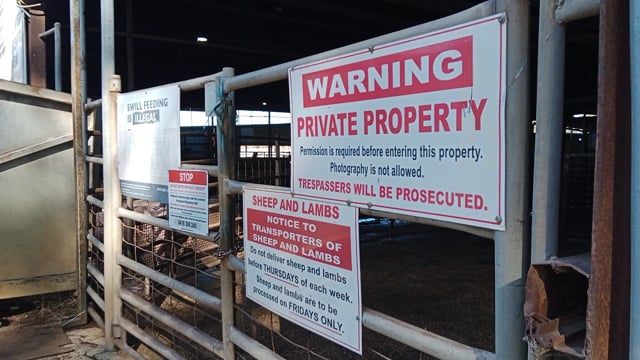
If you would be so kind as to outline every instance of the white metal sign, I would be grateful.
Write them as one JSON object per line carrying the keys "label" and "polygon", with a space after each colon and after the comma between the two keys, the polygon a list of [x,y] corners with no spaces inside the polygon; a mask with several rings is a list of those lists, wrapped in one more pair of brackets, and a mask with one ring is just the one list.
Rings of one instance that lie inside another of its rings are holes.
{"label": "white metal sign", "polygon": [[505,47],[506,41],[504,15],[498,15],[432,33],[291,69],[289,74],[292,115],[292,189],[295,194],[310,198],[347,202],[353,205],[495,229],[504,231],[504,149]]}
{"label": "white metal sign", "polygon": [[358,353],[362,354],[362,336],[359,249],[357,215],[357,208],[296,198],[292,198],[290,193],[271,190],[244,188],[244,236],[247,296],[257,303],[301,326]]}
{"label": "white metal sign", "polygon": [[141,199],[146,199],[167,203],[168,171],[180,167],[180,128],[179,124],[180,90],[178,86],[171,85],[132,92],[128,93],[118,94],[117,102],[118,106],[118,141],[119,173],[123,195]]}
{"label": "white metal sign", "polygon": [[208,200],[208,175],[207,171],[193,170],[181,170],[169,170],[168,204],[169,212],[169,223],[171,228],[189,232],[205,236],[209,235]]}

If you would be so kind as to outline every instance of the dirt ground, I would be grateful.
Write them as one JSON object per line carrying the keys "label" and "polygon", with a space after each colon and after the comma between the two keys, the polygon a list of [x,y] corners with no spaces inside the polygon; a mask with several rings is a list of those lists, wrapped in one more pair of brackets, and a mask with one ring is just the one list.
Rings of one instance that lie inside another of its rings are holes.
{"label": "dirt ground", "polygon": [[427,330],[477,348],[493,351],[494,343],[494,253],[492,241],[455,231],[418,224],[396,223],[392,228],[384,220],[382,224],[361,225],[360,239],[362,286],[362,298],[365,306],[382,312]]}

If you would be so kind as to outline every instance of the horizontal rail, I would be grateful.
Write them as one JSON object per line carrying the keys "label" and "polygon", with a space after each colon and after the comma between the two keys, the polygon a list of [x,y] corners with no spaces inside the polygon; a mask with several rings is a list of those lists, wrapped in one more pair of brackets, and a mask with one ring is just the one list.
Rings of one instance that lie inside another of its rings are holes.
{"label": "horizontal rail", "polygon": [[182,335],[201,346],[205,349],[221,357],[224,357],[223,346],[221,341],[210,336],[204,332],[195,328],[192,326],[153,304],[146,301],[129,291],[121,288],[120,291],[120,298],[134,306],[138,310],[140,310],[160,322],[177,331]]}
{"label": "horizontal rail", "polygon": [[495,0],[489,0],[461,12],[426,23],[342,47],[328,51],[259,70],[235,76],[224,80],[224,92],[229,93],[233,91],[249,87],[286,79],[290,68],[365,49],[369,49],[384,44],[427,33],[481,18],[491,15],[495,13]]}
{"label": "horizontal rail", "polygon": [[[491,359],[495,359],[495,354],[484,350],[471,347],[422,329],[379,312],[364,307],[363,312],[363,325],[367,328],[390,338],[424,353],[443,359],[467,359],[472,360]],[[244,261],[232,255],[229,265],[231,270],[244,273],[245,269]]]}
{"label": "horizontal rail", "polygon": [[150,348],[162,356],[167,359],[178,360],[186,360],[178,352],[170,348],[156,339],[155,338],[136,326],[135,324],[125,318],[120,318],[120,326],[126,331],[141,341]]}
{"label": "horizontal rail", "polygon": [[156,271],[146,266],[128,258],[121,254],[119,254],[117,258],[118,264],[125,267],[162,285],[186,295],[193,299],[198,303],[206,307],[219,313],[221,312],[221,300],[218,298],[210,295],[203,291],[179,281]]}
{"label": "horizontal rail", "polygon": [[600,14],[599,13],[600,5],[600,0],[566,0],[562,1],[559,1],[555,11],[555,18],[558,23],[565,23]]}
{"label": "horizontal rail", "polygon": [[102,99],[98,99],[86,103],[84,106],[84,110],[88,113],[93,111],[99,108],[102,104]]}
{"label": "horizontal rail", "polygon": [[86,291],[89,296],[98,307],[99,307],[103,312],[105,308],[105,303],[104,301],[94,289],[90,287],[87,287]]}
{"label": "horizontal rail", "polygon": [[15,161],[57,146],[73,142],[73,135],[69,134],[56,137],[34,144],[26,146],[11,150],[5,152],[0,154],[0,165],[13,161]]}
{"label": "horizontal rail", "polygon": [[38,106],[43,106],[41,105],[55,103],[59,105],[53,105],[54,107],[63,109],[70,112],[71,110],[71,95],[67,93],[18,83],[4,80],[0,80],[0,98],[2,98],[4,94],[11,94],[12,98],[19,97],[17,98],[23,97],[32,99],[37,101]]}
{"label": "horizontal rail", "polygon": [[174,229],[171,228],[168,220],[151,216],[126,209],[122,208],[118,208],[117,216],[138,222],[145,223],[153,226],[157,226],[163,228],[182,234],[189,236],[198,237],[196,238],[207,240],[211,242],[216,242],[216,239],[214,235],[204,236]]}
{"label": "horizontal rail", "polygon": [[118,338],[119,339],[114,339],[114,344],[120,349],[124,351],[135,360],[147,360],[134,349],[127,344],[125,342]]}
{"label": "horizontal rail", "polygon": [[90,275],[94,277],[94,278],[103,288],[105,285],[105,281],[104,274],[97,269],[93,264],[87,264],[87,269]]}
{"label": "horizontal rail", "polygon": [[231,341],[238,346],[247,352],[252,357],[256,359],[261,359],[284,360],[284,358],[280,356],[271,350],[252,338],[246,335],[235,327],[231,327],[229,333]]}
{"label": "horizontal rail", "polygon": [[105,252],[104,245],[101,241],[91,234],[87,234],[87,240],[89,240],[93,245],[94,246],[98,248],[98,250],[102,252],[103,253]]}
{"label": "horizontal rail", "polygon": [[[423,218],[410,215],[360,208],[359,213],[372,216],[399,220],[450,229],[464,232],[484,238],[489,239],[493,239],[494,235],[494,231],[492,230],[438,220]],[[225,185],[226,193],[230,195],[241,194],[245,185],[257,188],[289,192],[290,188],[248,183],[235,180],[225,179]]]}
{"label": "horizontal rail", "polygon": [[98,313],[93,306],[89,305],[88,307],[87,305],[87,312],[88,314],[98,326],[99,327],[104,330],[105,327],[104,320]]}
{"label": "horizontal rail", "polygon": [[58,22],[55,22],[53,27],[43,32],[38,35],[40,39],[44,39],[49,36],[53,35],[55,32],[55,26],[59,26],[62,25]]}
{"label": "horizontal rail", "polygon": [[89,203],[102,209],[104,209],[104,202],[101,200],[100,200],[92,195],[88,195],[86,199],[88,203]]}
{"label": "horizontal rail", "polygon": [[85,161],[88,162],[102,165],[103,163],[103,158],[101,157],[91,156],[85,155]]}
{"label": "horizontal rail", "polygon": [[202,170],[207,171],[210,176],[212,176],[217,177],[219,173],[218,170],[218,166],[214,165],[206,165],[196,164],[182,163],[180,168],[187,170]]}
{"label": "horizontal rail", "polygon": [[371,309],[365,308],[363,311],[363,326],[378,333],[388,337],[422,352],[440,359],[469,359],[467,360],[495,359],[495,354],[481,349],[477,349],[457,342],[417,327],[394,318]]}
{"label": "horizontal rail", "polygon": [[362,214],[377,217],[393,219],[432,226],[460,231],[484,238],[492,240],[495,232],[492,230],[444,221],[418,217],[410,215],[387,212],[383,211],[360,208],[359,212]]}

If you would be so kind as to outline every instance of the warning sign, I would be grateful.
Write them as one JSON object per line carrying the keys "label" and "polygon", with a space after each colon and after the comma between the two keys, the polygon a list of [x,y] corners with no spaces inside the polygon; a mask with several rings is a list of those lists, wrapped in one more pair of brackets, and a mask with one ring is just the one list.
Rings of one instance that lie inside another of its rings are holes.
{"label": "warning sign", "polygon": [[291,69],[289,74],[292,111],[292,189],[295,194],[310,198],[344,202],[349,201],[353,205],[501,230],[504,230],[504,120],[506,28],[502,14],[432,33]]}
{"label": "warning sign", "polygon": [[171,228],[205,236],[209,235],[208,212],[208,173],[205,171],[191,170],[169,170],[168,204],[169,210],[169,223]]}
{"label": "warning sign", "polygon": [[361,354],[362,350],[362,334],[358,236],[357,225],[357,209],[346,206],[292,198],[290,193],[271,190],[244,188],[244,229],[247,296],[257,303],[301,326]]}

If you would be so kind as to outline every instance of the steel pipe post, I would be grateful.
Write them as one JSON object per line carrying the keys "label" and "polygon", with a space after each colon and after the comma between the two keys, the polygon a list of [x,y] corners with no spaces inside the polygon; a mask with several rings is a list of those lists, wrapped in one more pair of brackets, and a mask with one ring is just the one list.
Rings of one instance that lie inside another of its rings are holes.
{"label": "steel pipe post", "polygon": [[538,50],[536,129],[533,181],[532,218],[532,262],[542,262],[557,254],[559,213],[560,205],[560,180],[562,153],[564,88],[565,44],[565,26],[557,22],[555,18],[555,0],[542,0],[540,4]]}
{"label": "steel pipe post", "polygon": [[[629,359],[640,359],[640,48],[634,46],[631,50],[630,56],[631,86],[631,126],[632,132],[631,163],[631,292],[630,297],[631,301],[630,308],[630,344]],[[640,44],[640,2],[636,0],[630,0],[630,44]]]}
{"label": "steel pipe post", "polygon": [[524,295],[524,286],[529,256],[529,235],[528,231],[529,217],[529,150],[531,122],[529,114],[529,3],[525,0],[500,0],[496,2],[497,12],[506,12],[507,24],[506,112],[505,121],[506,147],[506,187],[505,231],[497,231],[494,237],[495,247],[495,353],[497,359],[522,359],[526,357],[526,343],[522,340],[525,327],[523,311]]}
{"label": "steel pipe post", "polygon": [[[233,92],[225,95],[224,88],[224,82],[234,76],[234,68],[224,68],[219,83],[218,100],[221,104],[217,107],[222,110],[217,114],[217,141],[218,173],[220,179],[233,179],[236,173],[237,155],[235,130],[235,108]],[[235,348],[230,336],[234,323],[234,274],[229,265],[230,255],[222,259],[221,270],[221,294],[222,306],[223,348],[225,359],[235,359]],[[235,198],[232,194],[226,193],[226,181],[219,181],[220,215],[220,249],[229,255],[234,246],[236,236],[235,225]]]}
{"label": "steel pipe post", "polygon": [[86,308],[87,304],[87,296],[84,290],[86,288],[87,264],[87,208],[86,204],[87,188],[87,172],[85,158],[87,144],[86,139],[86,118],[84,109],[86,84],[84,75],[85,61],[84,41],[82,25],[83,19],[84,0],[71,0],[70,7],[71,33],[70,38],[71,48],[71,84],[73,128],[74,164],[76,195],[76,230],[78,275],[77,284],[77,312],[83,314],[79,322],[83,324],[87,322]]}
{"label": "steel pipe post", "polygon": [[58,22],[54,22],[54,60],[55,62],[54,67],[55,91],[62,91],[62,48],[61,44],[62,40],[61,35],[61,24]]}
{"label": "steel pipe post", "polygon": [[630,83],[629,2],[625,0],[602,0],[600,11],[598,70],[598,116],[596,134],[596,143],[591,244],[591,274],[589,281],[586,326],[586,354],[589,359],[625,359],[629,352],[630,284],[630,252],[631,154]]}
{"label": "steel pipe post", "polygon": [[105,284],[105,337],[106,347],[111,350],[114,348],[114,338],[117,332],[115,328],[118,324],[119,311],[121,304],[118,294],[118,278],[121,278],[121,272],[116,260],[122,240],[120,222],[117,216],[117,210],[121,203],[121,195],[117,171],[117,159],[116,92],[111,91],[119,91],[119,78],[115,74],[115,38],[114,15],[114,0],[104,0],[100,1],[101,8],[101,56],[102,108],[103,130],[103,154],[104,164],[103,168],[104,188],[104,224],[105,260],[104,264]]}

